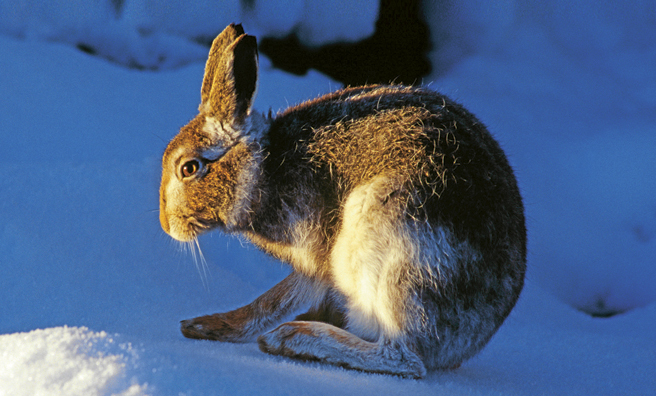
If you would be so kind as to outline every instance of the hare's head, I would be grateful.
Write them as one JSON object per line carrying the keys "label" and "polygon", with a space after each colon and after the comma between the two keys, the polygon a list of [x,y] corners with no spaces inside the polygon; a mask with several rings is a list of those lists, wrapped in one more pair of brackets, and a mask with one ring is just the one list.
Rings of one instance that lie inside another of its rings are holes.
{"label": "hare's head", "polygon": [[242,226],[246,219],[256,188],[260,158],[258,139],[266,127],[266,119],[261,115],[250,112],[256,88],[258,63],[255,37],[246,35],[240,25],[230,25],[214,40],[207,62],[201,90],[201,102],[198,115],[182,129],[166,148],[162,162],[163,170],[160,191],[160,219],[163,229],[174,238],[183,241],[192,240],[201,232],[221,225],[229,230]]}

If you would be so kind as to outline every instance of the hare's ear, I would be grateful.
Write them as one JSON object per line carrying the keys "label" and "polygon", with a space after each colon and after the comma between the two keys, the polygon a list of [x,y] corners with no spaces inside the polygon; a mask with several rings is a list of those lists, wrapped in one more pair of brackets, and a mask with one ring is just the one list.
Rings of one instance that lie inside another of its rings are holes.
{"label": "hare's ear", "polygon": [[213,80],[206,100],[201,106],[204,112],[222,122],[235,125],[242,124],[249,114],[254,97],[257,83],[258,65],[257,42],[254,36],[242,34],[227,47],[220,56],[213,74]]}
{"label": "hare's ear", "polygon": [[207,104],[214,79],[215,73],[226,49],[235,42],[236,39],[244,33],[244,31],[241,25],[230,24],[214,39],[211,47],[206,65],[201,91],[201,108]]}

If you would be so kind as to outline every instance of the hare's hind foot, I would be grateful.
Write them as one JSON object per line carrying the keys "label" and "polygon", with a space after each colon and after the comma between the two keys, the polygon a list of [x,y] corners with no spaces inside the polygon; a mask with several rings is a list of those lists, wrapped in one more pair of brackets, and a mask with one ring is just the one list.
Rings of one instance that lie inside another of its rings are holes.
{"label": "hare's hind foot", "polygon": [[295,321],[282,324],[275,329],[258,337],[258,343],[261,350],[267,353],[306,360],[315,360],[343,367],[376,373],[390,374],[410,378],[422,378],[426,373],[425,366],[417,354],[401,343],[389,341],[385,342],[368,342],[344,330],[326,323]]}

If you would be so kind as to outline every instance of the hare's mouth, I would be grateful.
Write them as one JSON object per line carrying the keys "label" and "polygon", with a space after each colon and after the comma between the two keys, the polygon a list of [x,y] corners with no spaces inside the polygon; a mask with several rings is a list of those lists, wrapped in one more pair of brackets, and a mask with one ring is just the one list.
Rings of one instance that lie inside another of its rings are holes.
{"label": "hare's mouth", "polygon": [[192,217],[187,218],[187,226],[189,235],[192,239],[204,233],[212,230],[218,228],[224,228],[225,226],[224,222],[220,219],[218,217],[214,217],[210,219],[196,217],[190,216]]}
{"label": "hare's mouth", "polygon": [[167,232],[173,238],[181,242],[188,242],[193,240],[205,232],[217,226],[216,225],[203,219],[192,217],[175,217],[169,222],[170,226]]}
{"label": "hare's mouth", "polygon": [[187,218],[187,222],[189,229],[189,233],[192,239],[205,232],[217,226],[217,225],[206,220],[193,217]]}

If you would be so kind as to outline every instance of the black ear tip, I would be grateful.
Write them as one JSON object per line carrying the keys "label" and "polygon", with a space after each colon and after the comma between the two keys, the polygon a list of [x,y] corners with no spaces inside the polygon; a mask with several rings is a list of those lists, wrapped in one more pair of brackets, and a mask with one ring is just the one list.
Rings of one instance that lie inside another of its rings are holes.
{"label": "black ear tip", "polygon": [[238,38],[234,44],[234,50],[236,59],[237,58],[249,57],[254,52],[257,57],[257,40],[255,36],[243,34]]}
{"label": "black ear tip", "polygon": [[246,35],[241,39],[245,42],[243,43],[250,48],[256,49],[254,50],[257,51],[257,38],[254,36],[250,35]]}
{"label": "black ear tip", "polygon": [[220,35],[227,35],[233,38],[231,41],[240,36],[244,34],[245,34],[245,32],[241,24],[242,23],[235,23],[233,22],[228,25],[223,31]]}
{"label": "black ear tip", "polygon": [[239,36],[246,33],[245,32],[241,24],[242,23],[234,24],[236,23],[231,23],[230,25],[235,31],[238,37]]}

